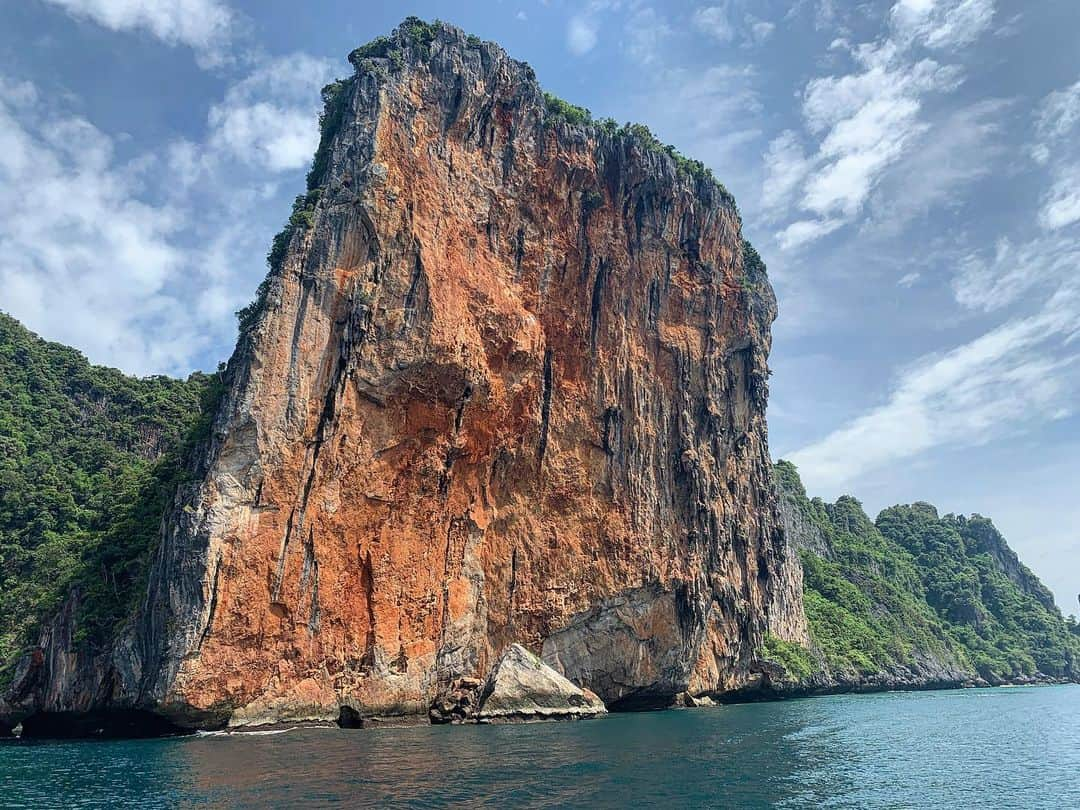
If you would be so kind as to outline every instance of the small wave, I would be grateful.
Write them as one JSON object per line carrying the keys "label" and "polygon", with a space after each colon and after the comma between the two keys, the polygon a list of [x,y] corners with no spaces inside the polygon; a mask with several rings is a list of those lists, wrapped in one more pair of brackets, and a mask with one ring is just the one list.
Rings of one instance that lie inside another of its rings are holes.
{"label": "small wave", "polygon": [[286,728],[261,730],[246,730],[242,729],[209,731],[197,731],[195,736],[200,737],[235,737],[258,736],[266,736],[282,734],[304,727],[300,726],[295,726]]}

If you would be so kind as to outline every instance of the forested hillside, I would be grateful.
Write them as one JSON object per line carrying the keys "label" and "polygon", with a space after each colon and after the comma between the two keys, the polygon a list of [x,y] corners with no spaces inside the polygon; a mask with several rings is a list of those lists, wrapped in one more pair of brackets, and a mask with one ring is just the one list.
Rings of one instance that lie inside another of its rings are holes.
{"label": "forested hillside", "polygon": [[1063,618],[1047,588],[1018,559],[987,517],[941,516],[927,503],[890,507],[872,522],[855,498],[844,496],[832,505],[808,496],[793,465],[782,460],[775,466],[789,538],[799,549],[804,569],[804,601],[815,649],[807,651],[771,640],[765,656],[787,671],[778,679],[787,689],[892,688],[1037,681],[1080,678],[1080,640],[1073,621]]}
{"label": "forested hillside", "polygon": [[136,594],[165,504],[183,471],[180,456],[183,444],[208,429],[209,417],[199,419],[203,403],[217,395],[217,375],[192,374],[186,381],[160,376],[134,379],[114,369],[93,366],[75,349],[42,340],[8,316],[0,312],[0,664],[8,670],[19,650],[32,641],[38,619],[53,611],[65,595],[77,588],[82,597],[84,643],[92,643],[123,617]]}

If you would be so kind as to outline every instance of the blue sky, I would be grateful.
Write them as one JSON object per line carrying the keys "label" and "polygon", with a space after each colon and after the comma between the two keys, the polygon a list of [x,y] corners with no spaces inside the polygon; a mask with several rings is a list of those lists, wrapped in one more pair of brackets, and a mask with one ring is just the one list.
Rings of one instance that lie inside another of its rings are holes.
{"label": "blue sky", "polygon": [[603,116],[646,122],[661,138],[709,164],[739,200],[747,233],[766,260],[781,303],[774,344],[770,430],[773,455],[796,461],[811,492],[831,499],[850,491],[873,513],[892,503],[929,499],[943,510],[989,514],[1071,613],[1080,589],[1080,415],[1080,5],[1073,0],[842,0],[649,2],[642,0],[506,0],[486,3],[262,2],[211,0],[0,0],[0,297],[0,305],[44,336],[80,347],[92,360],[142,374],[210,369],[229,354],[236,331],[232,313],[252,296],[271,237],[284,220],[314,152],[319,87],[350,70],[344,55],[412,14],[446,19],[530,62],[546,88]]}

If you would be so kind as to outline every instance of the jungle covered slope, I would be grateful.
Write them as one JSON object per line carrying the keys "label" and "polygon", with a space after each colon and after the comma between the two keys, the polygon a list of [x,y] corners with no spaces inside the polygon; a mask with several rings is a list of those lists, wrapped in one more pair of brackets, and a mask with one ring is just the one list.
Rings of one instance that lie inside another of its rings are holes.
{"label": "jungle covered slope", "polygon": [[73,589],[80,591],[83,616],[81,643],[95,644],[124,616],[140,589],[145,564],[156,537],[164,506],[182,474],[178,452],[185,439],[200,429],[201,401],[215,392],[216,375],[193,374],[186,381],[157,376],[136,379],[113,369],[91,365],[78,350],[42,340],[6,314],[0,313],[0,666],[0,681],[10,678],[9,668],[41,622]]}
{"label": "jungle covered slope", "polygon": [[769,638],[764,650],[766,687],[790,693],[852,689],[905,688],[1076,680],[1080,675],[1080,639],[1074,619],[1063,619],[1048,589],[1020,562],[988,517],[941,515],[927,502],[890,507],[871,522],[856,499],[846,496],[831,504],[807,496],[794,465],[781,460],[775,468],[788,540],[797,547],[804,567],[804,603],[813,641],[811,650]]}

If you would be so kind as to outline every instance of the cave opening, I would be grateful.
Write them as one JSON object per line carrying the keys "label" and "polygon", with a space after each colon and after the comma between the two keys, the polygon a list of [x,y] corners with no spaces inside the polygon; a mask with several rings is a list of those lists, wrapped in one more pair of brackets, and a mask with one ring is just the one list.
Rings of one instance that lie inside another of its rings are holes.
{"label": "cave opening", "polygon": [[22,721],[22,739],[119,739],[148,738],[192,734],[192,730],[177,725],[162,716],[149,711],[137,709],[122,709],[118,710],[81,713],[71,712],[41,712],[29,716]]}

